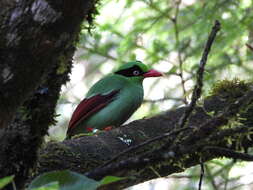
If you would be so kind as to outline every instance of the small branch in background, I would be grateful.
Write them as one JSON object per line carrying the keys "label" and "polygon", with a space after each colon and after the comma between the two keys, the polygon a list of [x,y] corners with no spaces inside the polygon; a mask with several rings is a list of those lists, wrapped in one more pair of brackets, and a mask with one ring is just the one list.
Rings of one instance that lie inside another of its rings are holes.
{"label": "small branch in background", "polygon": [[142,102],[145,103],[152,103],[163,102],[168,100],[179,101],[183,101],[181,102],[185,101],[181,98],[169,97],[165,97],[163,98],[154,100],[146,99]]}
{"label": "small branch in background", "polygon": [[179,128],[183,128],[186,123],[190,115],[194,109],[196,105],[197,100],[200,98],[202,92],[203,82],[203,78],[205,67],[207,61],[208,55],[211,49],[211,47],[213,43],[217,33],[220,29],[220,22],[217,20],[216,20],[211,32],[206,43],[204,51],[202,55],[202,57],[199,64],[199,68],[197,72],[197,81],[195,85],[189,106],[185,111],[183,115],[180,119],[178,125]]}
{"label": "small branch in background", "polygon": [[219,190],[219,185],[216,185],[215,176],[217,176],[220,172],[222,172],[222,170],[219,170],[219,173],[217,172],[216,171],[216,175],[211,173],[210,169],[208,165],[205,165],[206,178],[209,180],[212,186],[213,190]]}
{"label": "small branch in background", "polygon": [[250,44],[246,43],[246,45],[253,53],[253,48]]}
{"label": "small branch in background", "polygon": [[[233,160],[222,168],[223,169],[221,170],[226,169],[226,173],[225,175],[227,176],[223,177],[225,178],[223,183],[222,181],[222,183],[218,185],[219,187],[223,185],[225,187],[222,189],[227,190],[228,186],[228,183],[233,182],[235,178],[229,176],[229,174],[236,161],[233,159]],[[237,176],[236,179],[239,179],[243,176]]]}
{"label": "small branch in background", "polygon": [[107,53],[102,53],[104,52],[99,51],[99,49],[91,48],[85,46],[81,46],[81,48],[85,50],[90,52],[91,53],[96,54],[110,60],[117,61],[117,58],[116,58],[112,56]]}
{"label": "small branch in background", "polygon": [[203,179],[205,170],[204,169],[204,164],[202,161],[200,165],[201,167],[201,172],[199,181],[198,190],[201,190],[202,184]]}
{"label": "small branch in background", "polygon": [[174,25],[175,36],[176,42],[176,46],[178,49],[178,54],[179,67],[179,71],[178,76],[180,77],[181,81],[181,85],[183,92],[183,100],[184,104],[188,104],[186,97],[187,94],[185,86],[185,80],[183,74],[183,61],[182,57],[181,50],[179,47],[180,43],[179,34],[178,25],[177,21],[179,12],[179,7],[181,3],[181,0],[180,0],[176,2],[176,10],[175,15],[174,17],[170,19]]}
{"label": "small branch in background", "polygon": [[196,178],[200,175],[171,175],[164,178],[169,179],[190,179],[190,180],[194,178]]}
{"label": "small branch in background", "polygon": [[209,146],[205,147],[205,150],[212,152],[217,155],[219,156],[223,156],[229,158],[238,159],[246,161],[253,161],[253,155],[249,155],[251,154],[237,152],[226,148],[224,148],[213,146]]}
{"label": "small branch in background", "polygon": [[[216,20],[211,32],[206,43],[205,48],[200,61],[199,66],[197,73],[197,80],[194,88],[189,107],[186,109],[183,115],[180,119],[178,125],[179,128],[184,128],[185,125],[192,112],[195,108],[197,102],[200,97],[202,92],[203,82],[203,78],[206,64],[208,56],[217,33],[220,29],[220,25],[219,21]],[[182,66],[183,64],[181,55],[179,50],[178,56],[179,55],[180,68],[180,72],[181,82],[184,92],[184,98],[187,105],[186,97],[186,93],[184,84],[183,71]],[[202,163],[200,164],[201,168],[201,172],[200,176],[198,189],[201,190],[202,182],[204,174],[204,164]],[[176,40],[179,44],[179,40],[177,26],[176,18],[174,22],[175,26]],[[179,4],[177,6],[177,13],[176,15],[177,17]]]}

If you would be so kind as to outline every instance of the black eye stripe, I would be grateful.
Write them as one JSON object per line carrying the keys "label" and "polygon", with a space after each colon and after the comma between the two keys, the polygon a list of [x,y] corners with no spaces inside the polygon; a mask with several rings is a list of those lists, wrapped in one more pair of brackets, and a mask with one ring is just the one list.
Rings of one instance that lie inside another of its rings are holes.
{"label": "black eye stripe", "polygon": [[[116,73],[115,71],[115,74],[119,74],[127,77],[139,76],[143,74],[144,74],[144,73],[139,66],[136,65],[130,68],[125,69],[117,71]],[[139,73],[138,75],[134,74],[134,71],[138,71]]]}

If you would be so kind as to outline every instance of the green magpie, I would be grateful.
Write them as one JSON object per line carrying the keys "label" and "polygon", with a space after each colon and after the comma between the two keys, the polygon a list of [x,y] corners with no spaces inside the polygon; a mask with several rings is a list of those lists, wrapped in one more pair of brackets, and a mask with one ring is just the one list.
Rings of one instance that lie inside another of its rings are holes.
{"label": "green magpie", "polygon": [[144,78],[151,77],[158,77],[163,75],[159,72],[153,69],[149,70],[146,65],[139,61],[133,61],[125,64],[120,67],[117,71],[112,74],[110,74],[101,79],[92,86],[88,92],[85,98],[82,100],[73,113],[68,127],[67,134],[68,137],[82,133],[85,133],[93,131],[93,129],[101,129],[108,130],[113,126],[119,126],[125,122],[140,106],[143,100],[143,94],[144,96],[142,81],[143,83]]}

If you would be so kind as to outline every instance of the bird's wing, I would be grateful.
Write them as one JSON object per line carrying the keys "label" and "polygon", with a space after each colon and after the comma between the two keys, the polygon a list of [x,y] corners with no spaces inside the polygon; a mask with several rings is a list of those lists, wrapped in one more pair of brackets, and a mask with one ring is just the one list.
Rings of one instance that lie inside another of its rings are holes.
{"label": "bird's wing", "polygon": [[105,94],[98,94],[91,97],[86,98],[83,100],[81,102],[77,107],[75,110],[69,123],[68,129],[68,133],[78,124],[82,121],[86,119],[93,114],[97,112],[103,108],[111,102],[115,97],[118,94],[119,90],[114,90],[109,93]]}

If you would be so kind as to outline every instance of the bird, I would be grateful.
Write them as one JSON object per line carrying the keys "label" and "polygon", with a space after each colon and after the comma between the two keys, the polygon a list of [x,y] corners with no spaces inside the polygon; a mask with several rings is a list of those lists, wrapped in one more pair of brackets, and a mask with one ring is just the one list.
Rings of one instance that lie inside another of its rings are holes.
{"label": "bird", "polygon": [[124,123],[140,106],[142,104],[144,93],[143,86],[142,84],[144,79],[150,77],[159,77],[163,74],[153,69],[149,69],[149,67],[140,61],[131,61],[126,63],[121,66],[114,72],[108,75],[101,79],[97,82],[91,87],[83,100],[79,104],[74,111],[70,120],[68,127],[67,133],[67,137],[70,138],[75,135],[91,132],[93,129],[104,130],[108,130],[113,127],[117,127]]}

